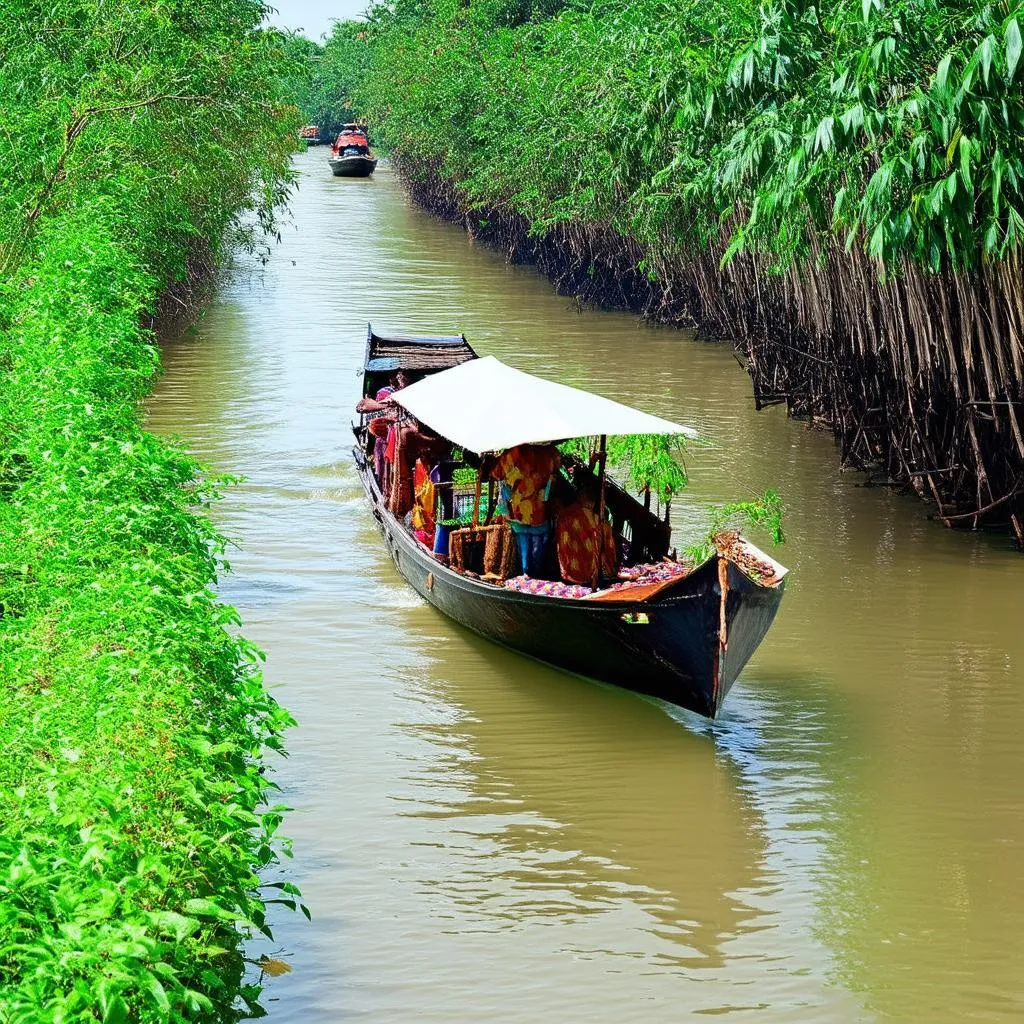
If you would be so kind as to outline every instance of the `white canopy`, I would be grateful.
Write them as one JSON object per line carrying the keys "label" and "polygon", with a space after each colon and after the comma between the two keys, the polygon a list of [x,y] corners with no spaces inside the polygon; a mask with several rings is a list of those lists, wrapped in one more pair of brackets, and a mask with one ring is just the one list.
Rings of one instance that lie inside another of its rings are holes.
{"label": "white canopy", "polygon": [[519,445],[588,436],[638,434],[681,434],[695,438],[695,430],[576,388],[553,382],[513,368],[492,357],[481,357],[431,375],[393,394],[394,400],[439,435],[475,453],[498,451]]}

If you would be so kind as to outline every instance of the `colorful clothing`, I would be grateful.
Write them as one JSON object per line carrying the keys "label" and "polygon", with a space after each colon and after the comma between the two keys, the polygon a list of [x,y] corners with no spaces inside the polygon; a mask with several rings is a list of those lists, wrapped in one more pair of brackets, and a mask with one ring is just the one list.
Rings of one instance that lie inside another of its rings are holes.
{"label": "colorful clothing", "polygon": [[500,456],[492,472],[493,478],[503,484],[502,492],[507,506],[507,517],[514,530],[518,524],[525,526],[541,526],[547,522],[546,502],[552,479],[561,464],[558,449],[551,445],[521,445],[509,449]]}
{"label": "colorful clothing", "polygon": [[578,502],[558,513],[556,520],[556,542],[559,565],[562,577],[569,582],[592,584],[598,569],[598,537],[602,537],[601,550],[601,569],[604,576],[615,577],[617,564],[615,538],[610,524],[606,522],[599,527],[598,515],[594,509],[588,505]]}
{"label": "colorful clothing", "polygon": [[[384,483],[384,468],[388,431],[392,416],[387,411],[381,410],[368,414],[367,426],[369,433],[375,438],[374,447],[374,466],[378,481],[383,487]],[[376,394],[376,401],[382,402],[397,390],[389,385],[378,390]]]}
{"label": "colorful clothing", "polygon": [[417,459],[414,471],[413,485],[414,489],[414,504],[412,512],[412,525],[415,530],[429,536],[430,541],[424,543],[432,543],[435,527],[436,489],[429,472],[422,460]]}
{"label": "colorful clothing", "polygon": [[395,424],[391,423],[384,460],[390,464],[388,509],[399,519],[412,509],[414,502],[412,471],[408,461],[411,453],[406,450],[409,446],[405,443],[406,433]]}

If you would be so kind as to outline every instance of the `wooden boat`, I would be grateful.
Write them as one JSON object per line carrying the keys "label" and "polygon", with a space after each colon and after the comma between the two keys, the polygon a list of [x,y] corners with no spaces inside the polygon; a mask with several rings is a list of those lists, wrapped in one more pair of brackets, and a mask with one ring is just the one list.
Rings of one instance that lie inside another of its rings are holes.
{"label": "wooden boat", "polygon": [[307,146],[313,146],[321,144],[320,131],[319,125],[305,125],[299,131],[299,140],[305,142]]}
{"label": "wooden boat", "polygon": [[[372,467],[372,441],[364,421],[353,425],[357,442],[353,456],[374,517],[398,571],[423,598],[458,623],[492,641],[562,669],[658,698],[711,718],[716,717],[732,684],[767,632],[782,600],[786,569],[748,542],[736,538],[728,554],[718,553],[683,576],[660,585],[618,591],[607,589],[580,599],[525,593],[457,571],[436,558],[389,509]],[[442,374],[454,378],[498,360],[479,359],[464,336],[420,337],[379,335],[369,328],[364,371],[364,395],[371,396],[398,369],[440,387]],[[667,514],[663,521],[609,479],[605,481],[607,506],[614,520],[629,526],[635,544],[650,558],[667,555],[670,536]],[[448,414],[426,415],[431,403],[417,396],[417,382],[394,394],[394,399],[442,437],[442,422]],[[564,390],[645,417],[642,413],[574,389]],[[520,374],[550,389],[565,387]],[[762,567],[762,578],[748,569],[751,564]],[[609,429],[608,433],[652,432]],[[487,439],[488,451],[502,447]]]}
{"label": "wooden boat", "polygon": [[334,176],[343,177],[366,177],[372,174],[377,164],[377,158],[372,154],[365,128],[358,124],[353,123],[345,125],[332,145],[328,163]]}

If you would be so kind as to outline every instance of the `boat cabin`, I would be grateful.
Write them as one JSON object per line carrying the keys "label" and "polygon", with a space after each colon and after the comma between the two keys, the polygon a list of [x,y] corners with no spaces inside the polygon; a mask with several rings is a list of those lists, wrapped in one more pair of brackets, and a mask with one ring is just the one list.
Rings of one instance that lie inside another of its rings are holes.
{"label": "boat cabin", "polygon": [[331,147],[333,153],[338,156],[367,156],[370,152],[369,141],[365,126],[355,123],[347,123],[342,128]]}
{"label": "boat cabin", "polygon": [[400,371],[408,375],[410,383],[439,370],[448,369],[477,356],[464,335],[440,336],[379,335],[369,326],[363,372],[363,396],[373,398],[378,390],[388,385],[390,378]]}

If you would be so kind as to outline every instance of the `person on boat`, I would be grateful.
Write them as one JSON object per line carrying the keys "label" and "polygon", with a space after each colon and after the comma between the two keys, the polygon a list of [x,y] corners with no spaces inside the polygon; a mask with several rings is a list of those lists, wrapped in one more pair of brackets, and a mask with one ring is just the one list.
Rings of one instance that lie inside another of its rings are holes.
{"label": "person on boat", "polygon": [[[610,522],[599,522],[597,489],[590,481],[583,483],[575,502],[557,511],[555,519],[556,548],[561,576],[566,582],[591,586],[599,575],[609,578],[617,575],[617,557],[615,537]],[[600,575],[597,571],[600,557]]]}
{"label": "person on boat", "polygon": [[423,459],[426,464],[433,465],[448,447],[447,442],[426,430],[420,422],[405,412],[404,418],[395,421],[389,432],[385,454],[385,461],[388,466],[389,487],[385,492],[389,509],[396,517],[401,518],[412,509],[415,499],[414,468],[418,460]]}
{"label": "person on boat", "polygon": [[413,474],[414,503],[411,515],[410,525],[416,538],[429,548],[433,545],[435,537],[437,498],[437,489],[431,477],[431,471],[422,458],[417,458]]}
{"label": "person on boat", "polygon": [[363,397],[356,405],[356,411],[369,415],[368,430],[376,439],[374,453],[378,479],[389,509],[396,517],[403,518],[413,507],[415,488],[413,478],[415,464],[422,456],[430,466],[446,445],[442,440],[429,432],[413,417],[394,402],[394,394],[408,386],[412,381],[404,371],[398,371],[387,386],[379,390],[374,399]]}
{"label": "person on boat", "polygon": [[497,460],[490,473],[499,484],[503,508],[508,522],[516,538],[522,571],[526,576],[537,577],[543,573],[550,531],[547,505],[552,483],[561,463],[558,448],[550,444],[526,444],[507,449]]}
{"label": "person on boat", "polygon": [[368,414],[367,430],[375,438],[374,455],[374,466],[377,478],[383,492],[387,494],[389,482],[387,478],[389,465],[386,455],[390,435],[398,416],[398,409],[389,399],[395,392],[407,386],[411,382],[405,371],[398,371],[390,380],[388,384],[377,391],[374,400],[367,397],[361,398],[356,405],[356,412]]}
{"label": "person on boat", "polygon": [[364,397],[359,400],[356,405],[356,412],[369,414],[372,419],[384,415],[394,416],[394,403],[389,400],[392,395],[410,384],[411,380],[406,372],[400,370],[391,377],[388,384],[377,391],[375,399]]}

